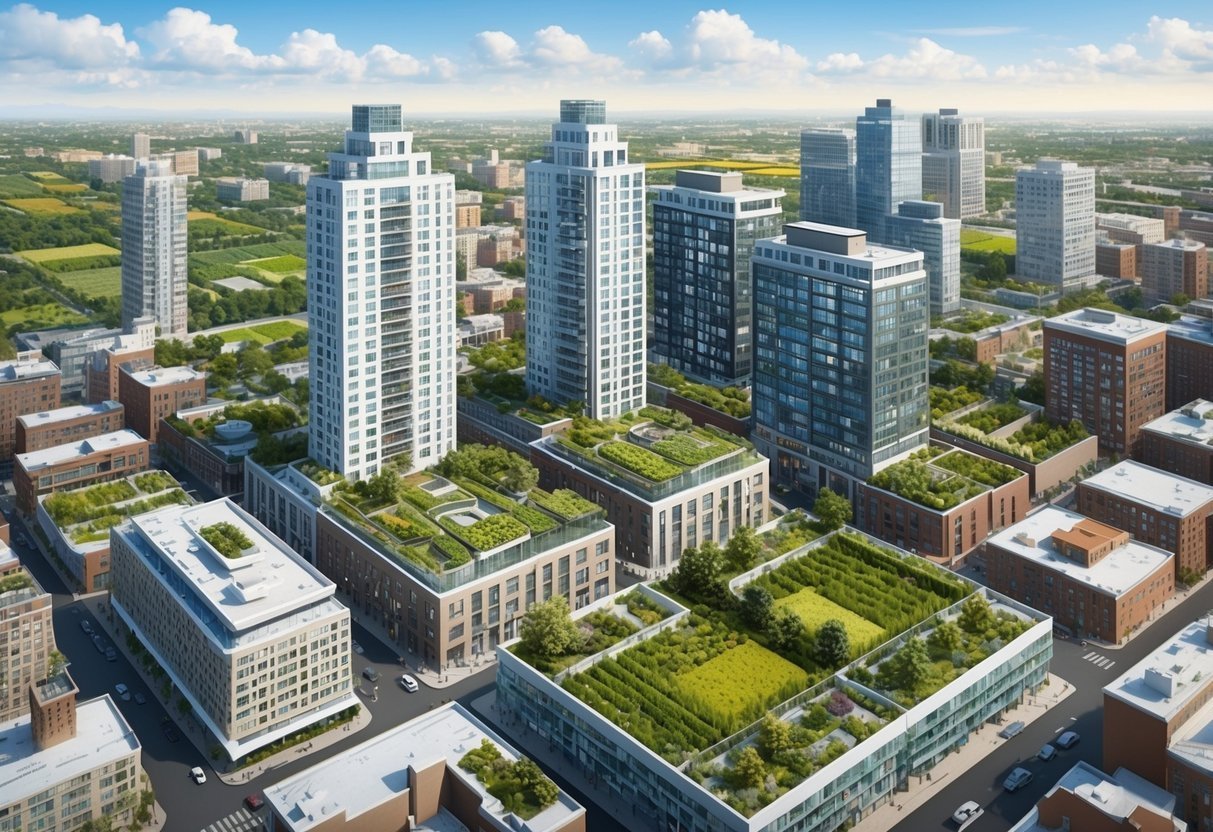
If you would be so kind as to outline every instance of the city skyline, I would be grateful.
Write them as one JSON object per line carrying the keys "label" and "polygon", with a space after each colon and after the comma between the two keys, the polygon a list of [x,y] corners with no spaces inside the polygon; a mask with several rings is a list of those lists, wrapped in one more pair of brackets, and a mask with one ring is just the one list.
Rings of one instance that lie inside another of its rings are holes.
{"label": "city skyline", "polygon": [[1198,110],[1199,93],[1213,71],[1213,24],[1200,21],[1201,5],[1174,2],[1158,14],[1088,3],[1056,7],[1034,2],[995,12],[945,2],[924,10],[881,3],[874,30],[844,10],[823,8],[799,19],[774,6],[714,9],[687,2],[630,8],[600,19],[574,8],[532,9],[471,2],[457,15],[431,15],[412,25],[371,29],[321,3],[295,6],[288,20],[277,10],[215,0],[202,8],[171,8],[139,1],[102,9],[85,2],[18,4],[0,12],[0,28],[11,34],[0,47],[0,70],[12,107],[217,109],[274,115],[289,112],[338,113],[352,100],[403,100],[412,113],[538,113],[558,97],[609,98],[618,112],[848,109],[877,95],[892,96],[911,113],[951,105],[979,112],[1065,112],[1133,109],[1166,112]]}

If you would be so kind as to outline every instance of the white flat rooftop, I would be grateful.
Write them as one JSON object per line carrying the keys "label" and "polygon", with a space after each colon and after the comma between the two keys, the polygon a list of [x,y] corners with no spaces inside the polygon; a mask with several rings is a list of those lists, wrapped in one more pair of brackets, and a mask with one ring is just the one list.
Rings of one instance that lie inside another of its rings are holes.
{"label": "white flat rooftop", "polygon": [[1213,323],[1210,319],[1192,315],[1183,315],[1180,319],[1168,325],[1169,336],[1174,336],[1206,344],[1213,345]]}
{"label": "white flat rooftop", "polygon": [[16,360],[0,362],[0,383],[22,381],[33,378],[56,374],[60,372],[59,368],[52,361],[45,359],[31,361],[27,360]]}
{"label": "white flat rooftop", "polygon": [[1190,624],[1103,689],[1104,694],[1115,698],[1162,721],[1168,721],[1213,682],[1213,647],[1208,640],[1207,631],[1211,619],[1203,618]]}
{"label": "white flat rooftop", "polygon": [[[1170,818],[1175,807],[1176,798],[1123,766],[1110,776],[1086,762],[1079,761],[1048,791],[1049,797],[1059,790],[1071,793],[1098,812],[1119,823],[1125,823],[1138,808],[1144,808],[1164,818]],[[1028,818],[1013,828],[1012,832],[1050,832],[1050,827],[1040,824],[1036,808]]]}
{"label": "white flat rooftop", "polygon": [[1018,556],[1035,562],[1042,567],[1065,576],[1069,579],[1118,597],[1131,589],[1174,557],[1172,553],[1131,539],[1089,568],[1059,553],[1050,537],[1058,530],[1069,531],[1080,522],[1088,519],[1083,515],[1049,505],[990,538],[987,542]]}
{"label": "white flat rooftop", "polygon": [[28,714],[0,724],[0,805],[9,806],[110,763],[126,758],[140,750],[139,740],[108,695],[77,704],[76,737],[39,751],[34,744],[30,718]]}
{"label": "white flat rooftop", "polygon": [[82,458],[95,453],[112,451],[141,444],[146,444],[146,440],[133,430],[123,429],[83,440],[16,455],[16,460],[27,472],[31,472],[78,458]]}
{"label": "white flat rooftop", "polygon": [[1213,445],[1213,419],[1206,419],[1206,415],[1213,414],[1213,403],[1200,399],[1182,408],[1172,411],[1145,424],[1143,430],[1166,434],[1173,438],[1203,445]]}
{"label": "white flat rooftop", "polygon": [[1118,495],[1177,517],[1184,517],[1213,500],[1213,487],[1130,460],[1126,460],[1084,480],[1084,486],[1097,488],[1105,492]]}
{"label": "white flat rooftop", "polygon": [[1098,309],[1084,308],[1045,320],[1044,325],[1046,330],[1052,329],[1118,343],[1127,343],[1165,331],[1168,325],[1158,322]]}
{"label": "white flat rooftop", "polygon": [[[137,532],[162,556],[165,563],[182,579],[193,586],[197,594],[230,633],[242,633],[333,596],[335,587],[333,583],[227,498],[192,506],[172,506],[131,518],[133,528],[119,527],[117,533],[127,535]],[[200,530],[217,523],[229,523],[238,528],[253,543],[253,550],[236,558],[228,558],[218,553],[201,537]],[[151,570],[163,581],[165,577],[156,570]]]}
{"label": "white flat rooftop", "polygon": [[117,401],[104,401],[99,403],[64,407],[19,416],[18,421],[28,429],[39,427],[94,415],[98,416],[118,410],[124,407]]}
{"label": "white flat rooftop", "polygon": [[130,376],[144,386],[153,387],[172,384],[177,384],[205,378],[205,374],[187,366],[178,366],[176,367],[144,369],[129,373]]}
{"label": "white flat rooftop", "polygon": [[[922,253],[913,249],[868,242],[862,253],[849,255],[826,251],[820,251],[821,256],[837,261],[870,266],[891,265],[905,261],[922,260]],[[819,250],[788,244],[786,233],[764,241],[802,253],[806,251],[818,252]],[[823,230],[843,235],[851,236],[865,232],[822,224],[814,224],[817,230]],[[816,269],[814,265],[805,263],[803,268]]]}
{"label": "white flat rooftop", "polygon": [[[486,738],[498,746],[506,760],[517,760],[521,756],[499,736],[455,702],[414,719],[265,789],[265,798],[293,832],[304,832],[324,824],[343,812],[347,823],[409,790],[409,767],[421,770],[445,761],[449,776],[457,776],[482,798],[481,811],[494,816],[503,828],[511,828],[505,820],[506,810],[485,788],[476,775],[458,768],[458,761]],[[526,822],[522,829],[533,832],[557,828],[584,813],[584,809],[562,791],[556,802]]]}

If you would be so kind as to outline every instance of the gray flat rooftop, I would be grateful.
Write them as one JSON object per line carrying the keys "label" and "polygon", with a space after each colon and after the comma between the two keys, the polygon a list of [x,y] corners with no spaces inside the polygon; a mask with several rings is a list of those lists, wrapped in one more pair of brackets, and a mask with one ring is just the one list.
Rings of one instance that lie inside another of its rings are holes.
{"label": "gray flat rooftop", "polygon": [[1105,695],[1115,698],[1162,721],[1168,721],[1213,683],[1213,650],[1207,634],[1211,619],[1203,618],[1190,624],[1103,689]]}
{"label": "gray flat rooftop", "polygon": [[1172,411],[1145,424],[1143,430],[1166,434],[1173,438],[1202,445],[1213,446],[1213,420],[1205,417],[1213,414],[1213,403],[1201,399],[1191,403],[1183,408]]}
{"label": "gray flat rooftop", "polygon": [[18,360],[0,362],[0,384],[8,382],[18,382],[59,373],[59,368],[51,361],[47,359],[31,360]]}
{"label": "gray flat rooftop", "polygon": [[1165,331],[1168,325],[1159,322],[1103,310],[1088,308],[1082,308],[1044,321],[1044,330],[1055,330],[1118,343],[1127,343]]}
{"label": "gray flat rooftop", "polygon": [[[521,756],[499,736],[455,702],[388,730],[365,742],[265,789],[265,798],[293,832],[306,832],[343,813],[347,822],[403,794],[409,787],[409,769],[422,770],[442,761],[448,767],[448,776],[457,776],[482,798],[481,811],[493,816],[502,828],[511,828],[505,819],[506,811],[500,801],[490,795],[476,776],[457,767],[460,759],[486,739],[498,746],[506,760],[516,760]],[[563,792],[555,803],[525,823],[525,829],[534,832],[559,828],[585,812],[583,808]],[[445,822],[434,824],[433,829],[449,829]]]}
{"label": "gray flat rooftop", "polygon": [[1168,325],[1169,336],[1173,336],[1213,346],[1213,323],[1210,319],[1192,315],[1184,315],[1178,320]]}
{"label": "gray flat rooftop", "polygon": [[117,401],[104,401],[99,403],[82,405],[70,406],[18,416],[18,421],[28,429],[68,421],[93,415],[98,416],[120,410],[123,406]]}
{"label": "gray flat rooftop", "polygon": [[0,724],[0,805],[8,806],[31,797],[55,785],[68,782],[88,772],[138,753],[140,747],[139,740],[108,695],[77,704],[76,737],[39,751],[34,744],[30,718],[28,714]]}
{"label": "gray flat rooftop", "polygon": [[1088,517],[1049,505],[990,538],[988,542],[1022,558],[1033,561],[1043,568],[1061,574],[1074,581],[1118,597],[1131,589],[1174,557],[1173,553],[1132,540],[1117,548],[1090,567],[1064,556],[1058,552],[1051,538],[1055,531],[1069,531]]}
{"label": "gray flat rooftop", "polygon": [[113,451],[146,443],[145,439],[133,430],[123,429],[83,440],[16,455],[16,460],[28,473],[50,466],[85,457],[95,453]]}
{"label": "gray flat rooftop", "polygon": [[153,387],[186,382],[201,378],[205,378],[205,374],[187,366],[177,366],[164,368],[158,367],[129,373],[130,376],[144,386]]}
{"label": "gray flat rooftop", "polygon": [[[1087,762],[1079,761],[1050,788],[1049,796],[1059,790],[1068,792],[1088,804],[1093,810],[1123,824],[1138,808],[1145,808],[1162,817],[1169,818],[1175,807],[1175,798],[1163,789],[1121,766],[1111,777]],[[1028,818],[1013,828],[1012,832],[1051,832],[1051,828],[1039,823],[1037,810],[1033,809]]]}
{"label": "gray flat rooftop", "polygon": [[1082,486],[1096,488],[1111,494],[1115,494],[1178,517],[1186,516],[1213,500],[1213,487],[1130,460],[1126,460],[1084,480]]}

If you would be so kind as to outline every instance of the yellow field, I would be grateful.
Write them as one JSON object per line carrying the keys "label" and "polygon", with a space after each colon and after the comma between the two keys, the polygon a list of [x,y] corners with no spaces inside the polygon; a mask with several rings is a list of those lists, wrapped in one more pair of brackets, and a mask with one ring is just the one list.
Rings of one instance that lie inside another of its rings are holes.
{"label": "yellow field", "polygon": [[36,250],[29,250],[17,252],[19,256],[31,262],[36,263],[59,260],[66,260],[78,258],[121,254],[118,249],[104,244],[96,243],[90,243],[81,245],[59,247]]}
{"label": "yellow field", "polygon": [[807,630],[814,631],[831,618],[840,620],[846,628],[850,641],[854,645],[867,645],[882,635],[883,629],[878,625],[818,594],[811,588],[806,587],[798,592],[775,601],[775,608],[780,609],[789,608],[800,617]]}
{"label": "yellow field", "polygon": [[800,175],[800,168],[789,166],[772,166],[746,170],[747,175],[766,176],[795,177]]}
{"label": "yellow field", "polygon": [[5,204],[31,215],[50,215],[74,213],[80,211],[80,209],[67,205],[57,198],[44,197],[46,198],[21,198],[4,200]]}
{"label": "yellow field", "polygon": [[764,176],[799,176],[799,168],[783,165],[774,165],[763,162],[752,162],[732,160],[680,160],[672,161],[645,162],[646,170],[663,170],[679,168],[714,168],[744,172],[748,174]]}
{"label": "yellow field", "polygon": [[88,190],[88,186],[81,183],[74,183],[66,182],[62,183],[54,182],[56,183],[43,184],[43,188],[48,191],[55,193],[76,193]]}
{"label": "yellow field", "polygon": [[217,215],[211,212],[192,210],[187,212],[187,221],[191,221],[205,219],[216,219]]}
{"label": "yellow field", "polygon": [[35,171],[27,173],[29,176],[44,182],[57,180],[68,181],[58,173],[51,171]]}
{"label": "yellow field", "polygon": [[757,706],[774,704],[771,700],[778,696],[785,687],[793,683],[801,687],[808,682],[806,673],[799,667],[752,640],[727,650],[703,664],[675,677],[674,684],[680,692],[703,703],[715,714],[725,720],[732,720],[749,712]]}

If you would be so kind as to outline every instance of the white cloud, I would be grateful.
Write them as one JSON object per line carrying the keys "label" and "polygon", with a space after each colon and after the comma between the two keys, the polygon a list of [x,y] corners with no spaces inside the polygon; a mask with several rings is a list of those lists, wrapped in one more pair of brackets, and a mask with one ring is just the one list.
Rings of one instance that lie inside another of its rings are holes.
{"label": "white cloud", "polygon": [[340,46],[333,34],[320,32],[311,28],[291,34],[281,51],[280,66],[288,71],[314,73],[322,77],[356,80],[362,77],[364,70],[364,62],[356,53]]}
{"label": "white cloud", "polygon": [[49,64],[60,69],[99,69],[125,66],[139,58],[139,45],[126,38],[121,23],[103,24],[96,16],[88,14],[73,18],[61,18],[53,12],[44,12],[29,4],[19,4],[0,15],[0,61],[26,61]]}
{"label": "white cloud", "polygon": [[575,67],[605,70],[616,68],[621,64],[619,58],[593,52],[581,36],[567,32],[561,26],[551,25],[535,32],[534,39],[530,49],[530,58],[534,63],[565,68]]}
{"label": "white cloud", "polygon": [[673,47],[670,41],[657,30],[640,33],[636,38],[629,42],[629,47],[636,51],[644,61],[655,63],[663,61],[670,57],[673,51]]}
{"label": "white cloud", "polygon": [[860,70],[864,66],[864,62],[858,53],[853,52],[849,53],[833,53],[817,63],[816,68],[818,72],[826,73],[831,72],[848,72]]}
{"label": "white cloud", "polygon": [[1147,27],[1147,39],[1161,45],[1163,52],[1183,60],[1203,62],[1213,60],[1213,30],[1202,30],[1194,28],[1188,21],[1178,18],[1163,19],[1157,16],[1152,16]]}
{"label": "white cloud", "polygon": [[1142,71],[1148,68],[1147,63],[1132,44],[1121,43],[1115,45],[1106,52],[1093,44],[1087,44],[1069,50],[1072,55],[1077,58],[1080,64],[1091,69],[1106,69],[1114,71]]}
{"label": "white cloud", "polygon": [[365,54],[365,70],[368,75],[374,77],[390,77],[399,78],[412,77],[424,74],[426,70],[424,63],[415,57],[406,53],[402,53],[391,47],[383,44],[376,44]]}
{"label": "white cloud", "polygon": [[795,49],[776,40],[758,37],[741,16],[722,10],[701,10],[692,19],[687,30],[687,51],[692,63],[709,70],[735,66],[746,71],[759,69],[798,70],[806,68],[808,63]]}
{"label": "white cloud", "polygon": [[987,71],[977,58],[945,48],[931,39],[923,37],[915,41],[909,51],[903,55],[887,54],[865,62],[857,53],[833,53],[817,64],[817,71],[824,74],[860,74],[877,78],[889,79],[953,81],[986,78]]}
{"label": "white cloud", "polygon": [[481,31],[473,38],[473,48],[477,55],[483,63],[495,66],[515,66],[520,64],[521,50],[516,40],[505,32],[499,31]]}
{"label": "white cloud", "polygon": [[210,15],[201,11],[178,7],[170,10],[163,19],[153,22],[138,32],[155,50],[150,57],[151,62],[170,68],[199,71],[228,71],[238,69],[260,69],[272,63],[271,57],[256,55],[249,49],[237,43],[238,31],[234,25],[214,23]]}

